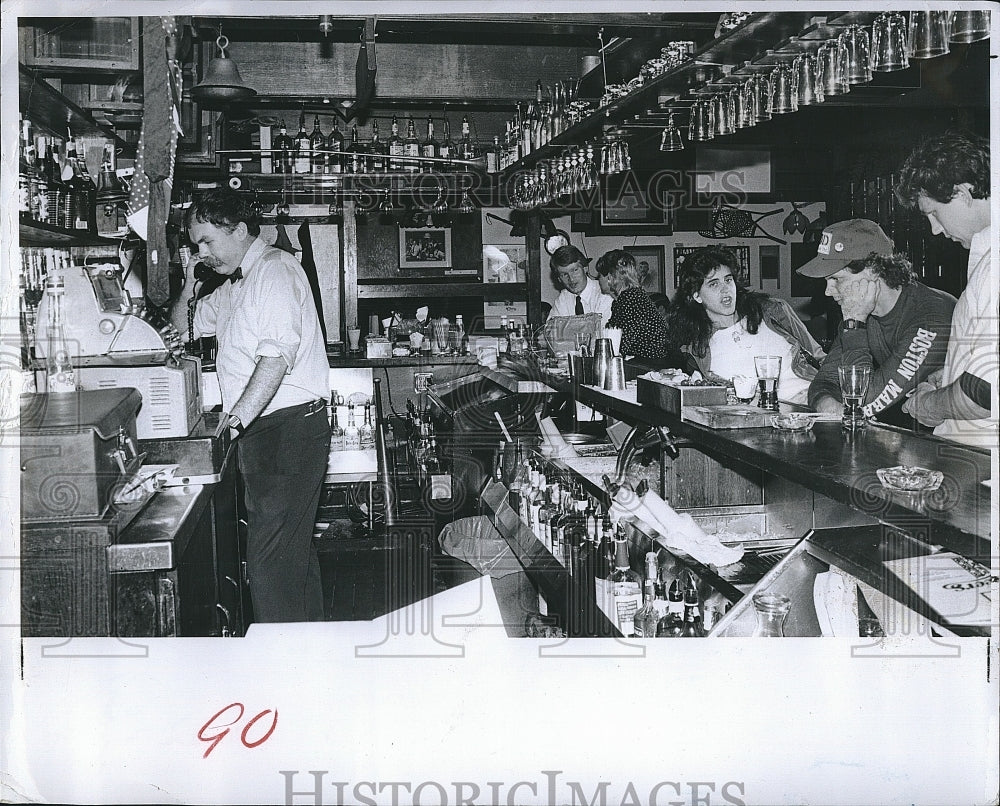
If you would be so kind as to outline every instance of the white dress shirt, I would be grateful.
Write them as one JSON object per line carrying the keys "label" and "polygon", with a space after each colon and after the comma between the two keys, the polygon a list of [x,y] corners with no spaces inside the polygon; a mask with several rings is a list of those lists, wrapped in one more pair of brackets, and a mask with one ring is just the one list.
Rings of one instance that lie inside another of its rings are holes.
{"label": "white dress shirt", "polygon": [[209,296],[198,301],[194,321],[196,335],[216,335],[218,342],[216,366],[225,410],[230,411],[244,391],[258,359],[266,356],[283,358],[287,368],[281,384],[261,415],[329,396],[329,367],[322,333],[311,290],[303,268],[292,255],[269,246],[257,237],[240,263],[243,277],[235,282],[225,282]]}
{"label": "white dress shirt", "polygon": [[[587,284],[579,296],[582,302],[584,313],[600,313],[602,317],[602,327],[606,327],[611,314],[613,298],[606,294],[602,293],[599,282],[592,278],[588,277]],[[576,315],[576,295],[563,288],[558,295],[552,307],[551,316],[571,316]]]}

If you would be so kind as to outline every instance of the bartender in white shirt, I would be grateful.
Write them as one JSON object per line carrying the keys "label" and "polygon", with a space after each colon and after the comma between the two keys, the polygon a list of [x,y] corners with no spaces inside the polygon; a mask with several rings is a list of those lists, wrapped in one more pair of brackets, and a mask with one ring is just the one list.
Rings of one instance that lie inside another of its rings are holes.
{"label": "bartender in white shirt", "polygon": [[602,317],[602,327],[606,326],[611,314],[612,296],[602,293],[599,282],[588,275],[587,267],[591,259],[583,255],[575,246],[565,245],[554,251],[549,262],[553,283],[560,291],[552,307],[551,316],[570,316],[591,313],[600,313]]}

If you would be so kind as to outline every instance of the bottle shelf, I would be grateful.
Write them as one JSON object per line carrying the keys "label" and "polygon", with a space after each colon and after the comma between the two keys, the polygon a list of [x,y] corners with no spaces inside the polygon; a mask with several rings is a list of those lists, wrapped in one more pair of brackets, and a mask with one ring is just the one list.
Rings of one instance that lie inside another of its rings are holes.
{"label": "bottle shelf", "polygon": [[21,245],[68,246],[108,245],[116,243],[115,239],[92,234],[88,232],[72,230],[32,220],[22,212],[19,216],[19,233]]}

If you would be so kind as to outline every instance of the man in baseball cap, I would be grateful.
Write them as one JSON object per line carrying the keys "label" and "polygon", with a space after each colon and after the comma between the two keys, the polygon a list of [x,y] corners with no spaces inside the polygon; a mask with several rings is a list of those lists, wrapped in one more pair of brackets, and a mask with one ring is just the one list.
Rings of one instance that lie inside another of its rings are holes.
{"label": "man in baseball cap", "polygon": [[872,367],[872,376],[862,408],[867,416],[911,428],[916,422],[900,408],[910,390],[944,364],[955,298],[919,283],[908,259],[894,252],[893,243],[875,222],[864,219],[850,219],[825,227],[816,257],[797,270],[806,277],[826,278],[826,293],[840,305],[844,319],[828,354],[808,392],[809,405],[818,411],[836,413],[843,410],[838,367],[858,363]]}

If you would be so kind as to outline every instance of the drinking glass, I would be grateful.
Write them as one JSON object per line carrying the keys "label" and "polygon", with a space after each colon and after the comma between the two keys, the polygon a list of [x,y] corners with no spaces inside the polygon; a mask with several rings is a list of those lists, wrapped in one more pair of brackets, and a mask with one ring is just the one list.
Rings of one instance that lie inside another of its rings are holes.
{"label": "drinking glass", "polygon": [[862,404],[869,385],[871,373],[871,366],[853,364],[838,367],[839,377],[844,409],[842,420],[843,427],[852,430],[865,427],[866,419],[862,409]]}
{"label": "drinking glass", "polygon": [[754,357],[754,361],[760,393],[758,407],[778,411],[777,387],[781,369],[781,356],[763,355]]}
{"label": "drinking glass", "polygon": [[821,68],[815,55],[801,54],[793,61],[796,72],[798,94],[797,99],[799,105],[811,105],[823,103],[825,99],[823,92]]}
{"label": "drinking glass", "polygon": [[949,34],[950,12],[946,11],[910,11],[910,17],[908,35],[908,47],[909,57],[919,59],[932,58],[947,54],[949,50]]}
{"label": "drinking glass", "polygon": [[990,37],[990,22],[989,11],[957,11],[952,13],[950,41],[957,43],[969,43],[978,41]]}
{"label": "drinking glass", "polygon": [[434,322],[434,334],[435,344],[439,353],[446,353],[448,348],[449,323],[447,319],[443,318]]}
{"label": "drinking glass", "polygon": [[754,113],[756,122],[760,123],[770,120],[772,116],[772,83],[770,77],[762,73],[758,73],[754,78]]}
{"label": "drinking glass", "polygon": [[842,36],[823,45],[819,52],[822,69],[822,84],[825,97],[845,94],[850,91],[850,86],[845,77],[847,58],[846,41]]}
{"label": "drinking glass", "polygon": [[361,332],[359,328],[348,328],[349,349],[353,353],[359,352],[360,348],[360,334]]}
{"label": "drinking glass", "polygon": [[845,39],[847,50],[847,65],[845,77],[850,85],[868,83],[873,79],[870,60],[869,35],[867,29],[860,25],[850,25],[842,35]]}
{"label": "drinking glass", "polygon": [[751,403],[757,391],[757,381],[755,377],[740,375],[733,376],[734,392],[737,399],[741,404],[747,405]]}
{"label": "drinking glass", "polygon": [[886,72],[895,71],[907,68],[909,64],[906,48],[906,20],[900,12],[881,13],[876,19],[873,25],[872,40],[872,70],[879,72]]}
{"label": "drinking glass", "polygon": [[715,135],[715,128],[711,105],[705,100],[698,100],[693,105],[691,111],[691,120],[689,130],[689,140],[696,142],[710,141]]}
{"label": "drinking glass", "polygon": [[715,122],[715,135],[728,135],[734,133],[732,104],[731,97],[729,92],[722,92],[714,95],[712,101],[712,106]]}
{"label": "drinking glass", "polygon": [[752,600],[757,618],[757,625],[753,633],[753,637],[784,637],[783,624],[791,608],[791,602],[788,596],[770,593],[758,593],[753,596]]}
{"label": "drinking glass", "polygon": [[796,72],[791,63],[785,63],[776,66],[771,75],[772,85],[772,100],[771,113],[776,114],[786,114],[798,111],[798,93],[796,77]]}
{"label": "drinking glass", "polygon": [[735,124],[737,128],[748,128],[756,125],[755,108],[754,80],[752,76],[739,86],[735,98]]}

